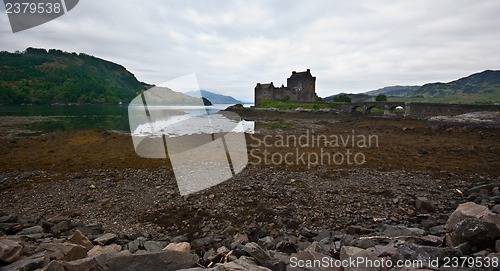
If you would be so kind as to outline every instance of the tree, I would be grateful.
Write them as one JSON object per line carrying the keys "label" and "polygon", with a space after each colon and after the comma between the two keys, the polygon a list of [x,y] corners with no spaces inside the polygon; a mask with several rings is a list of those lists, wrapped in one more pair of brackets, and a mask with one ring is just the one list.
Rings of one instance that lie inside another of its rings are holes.
{"label": "tree", "polygon": [[334,97],[333,101],[335,102],[346,103],[351,103],[351,99],[348,95],[342,94],[340,95],[339,95],[335,97]]}
{"label": "tree", "polygon": [[387,96],[384,94],[380,94],[376,96],[375,101],[387,101]]}

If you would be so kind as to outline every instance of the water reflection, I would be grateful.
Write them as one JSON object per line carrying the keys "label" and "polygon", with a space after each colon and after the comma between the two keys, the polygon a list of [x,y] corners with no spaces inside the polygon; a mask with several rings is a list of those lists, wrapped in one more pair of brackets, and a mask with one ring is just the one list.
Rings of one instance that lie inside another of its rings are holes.
{"label": "water reflection", "polygon": [[[130,132],[128,111],[126,105],[121,106],[117,105],[93,105],[75,106],[53,105],[33,105],[31,106],[0,106],[0,116],[22,116],[29,117],[46,116],[51,118],[43,118],[40,122],[39,118],[31,123],[19,125],[20,128],[38,132],[38,134],[60,131],[89,130],[113,130],[126,132]],[[179,112],[172,116],[170,120],[163,118],[154,125],[160,129],[174,123],[182,122],[188,118],[185,114],[192,116],[197,116],[205,114],[213,115],[226,108],[231,105],[216,104],[204,109],[190,109],[189,112],[185,112],[186,108],[178,107]],[[252,132],[253,122],[242,120],[241,123],[235,126],[235,132]],[[168,131],[172,136],[180,132]]]}
{"label": "water reflection", "polygon": [[[165,135],[169,137],[176,137],[185,135],[202,134],[209,134],[233,132],[242,133],[254,133],[254,122],[240,119],[238,115],[233,113],[216,110],[208,110],[208,115],[204,108],[188,107],[157,107],[155,108],[149,108],[149,114],[154,117],[133,126],[137,126],[132,131],[132,136],[151,136],[156,137]],[[130,116],[136,110],[143,110],[140,106],[129,111]]]}

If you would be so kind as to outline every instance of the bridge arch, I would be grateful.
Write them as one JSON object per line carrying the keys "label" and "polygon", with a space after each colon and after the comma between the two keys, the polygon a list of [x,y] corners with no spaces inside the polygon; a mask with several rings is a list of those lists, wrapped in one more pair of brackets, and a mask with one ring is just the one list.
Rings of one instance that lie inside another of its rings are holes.
{"label": "bridge arch", "polygon": [[357,103],[353,103],[348,106],[345,110],[349,110],[350,113],[356,113],[356,112],[364,114],[371,114],[369,113],[378,114],[407,114],[409,110],[409,106],[408,106],[403,102],[359,102]]}
{"label": "bridge arch", "polygon": [[363,106],[359,105],[356,105],[352,106],[350,111],[351,113],[360,112],[364,113],[365,112],[365,108]]}
{"label": "bridge arch", "polygon": [[380,107],[383,107],[386,114],[395,113],[400,114],[404,112],[404,116],[419,117],[442,115],[457,115],[469,112],[486,111],[500,111],[500,105],[488,105],[466,104],[454,104],[434,103],[400,102],[359,102],[355,103],[351,103],[333,104],[333,107],[343,112],[348,112],[352,113],[361,111],[363,113],[368,113],[374,108],[369,108],[376,104]]}
{"label": "bridge arch", "polygon": [[384,105],[376,104],[370,104],[372,105],[367,105],[366,108],[365,112],[368,114],[372,113],[371,109],[378,109],[382,112],[385,112],[386,108],[385,109]]}
{"label": "bridge arch", "polygon": [[389,113],[394,114],[398,114],[400,113],[405,114],[407,110],[407,109],[404,103],[402,104],[400,104],[388,106],[387,111]]}

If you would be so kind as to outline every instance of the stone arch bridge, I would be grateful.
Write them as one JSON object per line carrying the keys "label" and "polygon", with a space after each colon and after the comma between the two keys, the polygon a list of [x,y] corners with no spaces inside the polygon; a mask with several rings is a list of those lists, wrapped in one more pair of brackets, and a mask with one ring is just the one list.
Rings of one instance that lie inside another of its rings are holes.
{"label": "stone arch bridge", "polygon": [[357,111],[360,109],[365,114],[370,114],[373,109],[376,108],[384,110],[384,114],[393,114],[396,108],[401,108],[404,112],[404,116],[421,117],[436,116],[440,115],[443,116],[449,116],[458,115],[471,112],[486,111],[495,111],[500,112],[500,105],[463,104],[435,103],[405,102],[356,102],[352,103],[333,104],[335,108],[342,112],[352,113]]}

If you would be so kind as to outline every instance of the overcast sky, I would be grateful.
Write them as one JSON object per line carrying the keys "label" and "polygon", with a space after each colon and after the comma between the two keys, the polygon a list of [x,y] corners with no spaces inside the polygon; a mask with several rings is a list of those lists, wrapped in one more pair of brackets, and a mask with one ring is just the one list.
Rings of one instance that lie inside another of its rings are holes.
{"label": "overcast sky", "polygon": [[341,92],[357,93],[392,85],[417,85],[430,82],[448,82],[470,74],[488,69],[500,69],[500,1],[471,0],[365,1],[281,1],[265,0],[257,1],[219,0],[215,1],[165,0],[131,1],[127,0],[82,0],[75,8],[65,15],[43,25],[13,34],[3,7],[0,16],[0,50],[15,51],[29,47],[56,48],[70,52],[86,53],[123,65],[141,81],[158,84],[195,71],[201,88],[233,96],[241,100],[252,101],[254,88],[257,82],[265,83],[273,81],[275,85],[285,84],[292,70],[302,71],[308,68],[317,79],[316,87],[318,95],[323,97]]}

